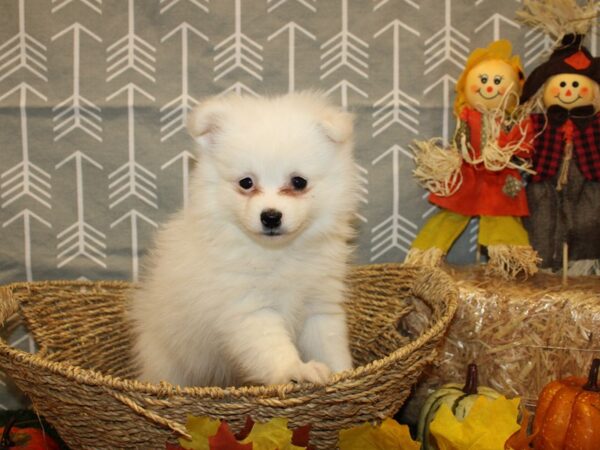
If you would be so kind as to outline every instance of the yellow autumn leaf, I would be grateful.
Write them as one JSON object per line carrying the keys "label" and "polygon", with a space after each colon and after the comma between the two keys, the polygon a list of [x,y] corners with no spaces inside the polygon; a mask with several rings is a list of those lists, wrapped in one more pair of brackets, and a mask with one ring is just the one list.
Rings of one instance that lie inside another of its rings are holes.
{"label": "yellow autumn leaf", "polygon": [[407,426],[398,424],[395,420],[387,419],[379,426],[375,426],[368,423],[345,430],[341,431],[339,437],[339,450],[420,450],[420,444],[411,438],[409,430]]}
{"label": "yellow autumn leaf", "polygon": [[520,428],[518,422],[518,407],[520,402],[519,398],[509,400],[502,396],[494,400],[481,396],[477,398],[466,418],[461,422],[455,417],[447,405],[441,406],[430,426],[430,433],[435,439],[439,450],[503,450],[505,441],[516,431]]}
{"label": "yellow autumn leaf", "polygon": [[215,435],[217,432],[220,424],[219,420],[212,419],[208,417],[196,417],[192,415],[189,415],[186,423],[186,429],[192,438],[191,441],[183,438],[179,438],[179,445],[185,449],[192,450],[210,450],[209,442],[208,438]]}
{"label": "yellow autumn leaf", "polygon": [[242,442],[243,444],[252,443],[253,450],[304,450],[303,447],[294,446],[291,442],[293,433],[287,426],[289,420],[282,418],[274,418],[265,423],[255,423],[250,433]]}

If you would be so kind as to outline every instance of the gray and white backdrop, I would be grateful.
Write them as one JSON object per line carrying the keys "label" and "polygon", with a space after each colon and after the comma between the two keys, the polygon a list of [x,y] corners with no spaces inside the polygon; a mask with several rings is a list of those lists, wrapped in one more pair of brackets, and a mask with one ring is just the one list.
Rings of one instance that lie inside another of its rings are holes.
{"label": "gray and white backdrop", "polygon": [[[500,37],[510,39],[525,63],[526,73],[542,61],[550,42],[542,34],[520,26],[514,19],[520,0],[0,0],[0,282],[62,278],[137,279],[142,258],[155,229],[171,212],[187,204],[186,186],[193,155],[184,127],[186,111],[207,96],[232,91],[256,96],[310,88],[325,90],[339,104],[357,114],[357,158],[361,174],[362,206],[358,219],[360,226],[358,263],[401,261],[420,226],[434,211],[411,176],[413,165],[409,145],[414,138],[449,137],[455,124],[452,116],[453,86],[470,51]],[[473,221],[450,255],[450,262],[467,263],[474,261],[477,221]],[[0,408],[15,407],[16,398],[0,393]],[[29,337],[17,334],[11,338],[15,344],[31,348]],[[596,55],[599,40],[595,31],[589,37],[589,48]]]}

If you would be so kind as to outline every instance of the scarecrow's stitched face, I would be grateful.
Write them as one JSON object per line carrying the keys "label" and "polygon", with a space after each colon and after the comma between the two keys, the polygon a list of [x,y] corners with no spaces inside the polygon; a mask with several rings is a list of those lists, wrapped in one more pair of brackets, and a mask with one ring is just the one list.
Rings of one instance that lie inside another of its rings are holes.
{"label": "scarecrow's stitched face", "polygon": [[506,101],[505,107],[509,109],[514,106],[520,94],[520,88],[518,74],[512,66],[501,60],[490,60],[482,62],[471,69],[466,78],[465,91],[465,96],[468,103],[474,107],[478,106],[488,110],[494,109],[501,105],[502,101]]}
{"label": "scarecrow's stitched face", "polygon": [[595,91],[594,86],[595,82],[591,79],[585,76],[577,74],[559,74],[550,78],[547,82],[544,89],[543,100],[546,107],[557,105],[567,109],[593,104]]}

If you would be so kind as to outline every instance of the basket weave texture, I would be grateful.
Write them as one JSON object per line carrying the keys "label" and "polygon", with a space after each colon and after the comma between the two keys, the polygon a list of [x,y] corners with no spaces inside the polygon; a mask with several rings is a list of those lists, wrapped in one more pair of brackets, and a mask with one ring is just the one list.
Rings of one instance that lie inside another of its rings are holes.
{"label": "basket weave texture", "polygon": [[[352,352],[356,368],[336,375],[325,385],[297,384],[257,387],[225,388],[184,388],[166,383],[152,384],[135,381],[136,369],[130,356],[131,343],[130,326],[126,323],[125,308],[132,284],[122,282],[94,282],[64,281],[16,283],[0,287],[0,324],[16,318],[24,321],[39,347],[39,353],[31,354],[11,347],[0,339],[0,366],[31,399],[36,410],[52,423],[70,447],[90,449],[164,449],[166,441],[185,434],[184,424],[188,414],[225,419],[235,429],[240,429],[248,415],[258,422],[275,417],[287,417],[291,428],[311,423],[311,442],[319,448],[336,448],[338,430],[393,415],[403,403],[421,372],[434,357],[437,346],[457,307],[457,291],[449,277],[441,271],[393,264],[380,264],[354,267],[350,274],[347,308]],[[423,324],[423,310],[427,311],[428,322]]]}

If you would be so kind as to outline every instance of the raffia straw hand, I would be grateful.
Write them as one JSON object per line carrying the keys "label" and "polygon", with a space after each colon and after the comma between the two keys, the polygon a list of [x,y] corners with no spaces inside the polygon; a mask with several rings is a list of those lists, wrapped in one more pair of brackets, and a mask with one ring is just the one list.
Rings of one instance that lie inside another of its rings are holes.
{"label": "raffia straw hand", "polygon": [[449,196],[455,193],[460,187],[462,183],[462,177],[460,169],[462,160],[459,150],[453,146],[445,148],[440,145],[441,141],[438,137],[425,141],[415,141],[411,149],[413,151],[416,167],[413,173],[420,185],[430,192],[440,196]]}

